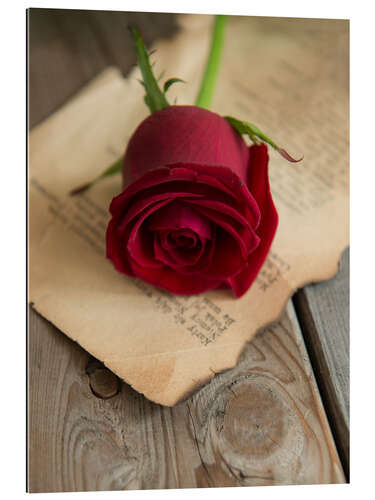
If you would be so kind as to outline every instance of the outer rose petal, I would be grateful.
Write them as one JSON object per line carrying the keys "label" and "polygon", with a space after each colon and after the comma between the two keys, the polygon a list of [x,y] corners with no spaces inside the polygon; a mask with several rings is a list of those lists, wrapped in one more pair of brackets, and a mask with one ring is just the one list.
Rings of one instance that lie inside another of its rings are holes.
{"label": "outer rose petal", "polygon": [[274,237],[278,223],[278,215],[271,196],[268,174],[268,155],[267,148],[264,144],[251,146],[250,151],[250,160],[247,183],[248,187],[258,204],[261,214],[261,221],[256,233],[260,238],[260,242],[257,248],[250,254],[246,268],[233,278],[228,278],[228,284],[232,287],[235,294],[238,297],[242,296],[248,289],[256,277],[262,265],[265,260]]}
{"label": "outer rose petal", "polygon": [[134,275],[154,285],[165,289],[171,291],[176,294],[185,295],[195,294],[216,288],[219,286],[221,280],[210,279],[199,276],[197,279],[197,276],[189,274],[178,274],[175,270],[165,267],[161,269],[154,269],[144,268],[138,265],[136,262],[132,261],[131,265],[133,269]]}
{"label": "outer rose petal", "polygon": [[154,113],[143,121],[138,127],[129,142],[124,161],[124,170],[130,169],[133,179],[139,178],[146,172],[162,166],[174,163],[197,163],[203,165],[221,165],[230,167],[241,179],[245,179],[248,154],[248,148],[242,138],[223,117],[210,111],[194,106],[170,106]]}
{"label": "outer rose petal", "polygon": [[107,228],[106,235],[106,252],[107,258],[112,261],[117,271],[126,274],[130,276],[134,276],[133,272],[127,260],[124,258],[123,253],[124,253],[118,241],[118,226],[120,222],[120,218],[113,217],[110,221]]}

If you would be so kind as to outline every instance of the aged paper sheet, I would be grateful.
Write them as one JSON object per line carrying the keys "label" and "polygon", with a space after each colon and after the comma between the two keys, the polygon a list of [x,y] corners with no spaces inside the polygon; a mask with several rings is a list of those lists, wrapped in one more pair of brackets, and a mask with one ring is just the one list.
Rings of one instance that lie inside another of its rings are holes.
{"label": "aged paper sheet", "polygon": [[[111,199],[121,191],[121,176],[108,178],[81,195],[69,197],[71,189],[90,180],[121,155],[135,127],[148,113],[143,101],[143,90],[137,80],[140,71],[136,69],[124,80],[117,69],[109,68],[65,106],[31,132],[29,151],[29,298],[36,310],[149,399],[165,405],[174,405],[219,371],[233,367],[244,345],[263,326],[278,319],[288,299],[296,289],[310,282],[328,279],[336,273],[341,252],[349,244],[348,181],[348,26],[347,21],[233,17],[229,21],[221,71],[212,109],[222,115],[230,115],[253,122],[294,156],[304,155],[304,161],[297,165],[288,163],[270,150],[270,182],[279,216],[279,227],[270,254],[253,286],[241,299],[235,299],[230,291],[215,291],[192,297],[174,296],[135,279],[119,274],[105,257],[105,232],[109,217],[108,207]],[[188,83],[175,85],[170,91],[171,102],[177,97],[177,105],[194,103],[208,49],[212,16],[181,16],[183,28],[177,38],[156,44],[156,71],[166,70],[165,78],[180,77]]]}

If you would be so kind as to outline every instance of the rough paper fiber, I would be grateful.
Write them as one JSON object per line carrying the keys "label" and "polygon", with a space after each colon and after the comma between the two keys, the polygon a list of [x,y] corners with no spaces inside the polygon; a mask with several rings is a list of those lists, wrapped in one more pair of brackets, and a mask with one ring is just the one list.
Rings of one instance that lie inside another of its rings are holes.
{"label": "rough paper fiber", "polygon": [[[106,179],[85,193],[74,197],[67,195],[71,189],[90,180],[121,155],[135,127],[147,114],[137,69],[125,80],[116,69],[108,69],[64,107],[31,132],[29,149],[30,299],[36,310],[149,399],[165,405],[174,405],[219,371],[232,367],[244,345],[262,327],[278,318],[293,290],[307,283],[330,278],[336,271],[341,252],[348,244],[348,23],[344,21],[232,17],[229,22],[222,66],[212,109],[222,115],[230,115],[253,122],[293,155],[305,155],[302,164],[290,164],[270,150],[270,181],[280,219],[278,231],[270,254],[253,286],[241,299],[235,299],[230,291],[214,291],[191,297],[175,296],[118,273],[105,257],[105,230],[109,218],[108,207],[111,199],[121,191],[121,176]],[[157,44],[157,70],[167,69],[166,77],[181,77],[188,83],[175,85],[170,91],[171,97],[178,94],[178,104],[190,104],[194,102],[208,49],[211,16],[183,16],[184,28],[176,39]]]}

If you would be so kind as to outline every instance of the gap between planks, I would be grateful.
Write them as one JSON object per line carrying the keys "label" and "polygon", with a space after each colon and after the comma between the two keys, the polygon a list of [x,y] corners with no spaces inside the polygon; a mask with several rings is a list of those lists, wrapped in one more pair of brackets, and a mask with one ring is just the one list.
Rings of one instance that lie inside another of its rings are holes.
{"label": "gap between planks", "polygon": [[348,482],[350,473],[349,458],[349,319],[349,276],[350,272],[349,259],[349,247],[342,254],[340,269],[337,275],[327,282],[307,286],[296,294],[293,299],[297,314],[320,392]]}

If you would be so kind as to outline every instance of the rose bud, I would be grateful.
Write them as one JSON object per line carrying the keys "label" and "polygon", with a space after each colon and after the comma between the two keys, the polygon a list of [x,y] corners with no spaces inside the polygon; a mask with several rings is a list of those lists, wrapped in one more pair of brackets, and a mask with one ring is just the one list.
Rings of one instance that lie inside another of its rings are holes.
{"label": "rose bud", "polygon": [[278,216],[271,196],[268,175],[268,153],[265,143],[248,146],[240,135],[224,118],[213,112],[194,106],[169,106],[152,114],[139,125],[128,144],[123,163],[123,179],[131,174],[132,182],[126,186],[121,194],[114,198],[110,206],[112,217],[106,230],[107,255],[117,270],[129,276],[137,277],[151,284],[178,294],[190,295],[218,288],[231,288],[237,297],[242,296],[254,281],[267,255],[276,231]]}

